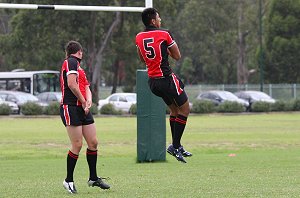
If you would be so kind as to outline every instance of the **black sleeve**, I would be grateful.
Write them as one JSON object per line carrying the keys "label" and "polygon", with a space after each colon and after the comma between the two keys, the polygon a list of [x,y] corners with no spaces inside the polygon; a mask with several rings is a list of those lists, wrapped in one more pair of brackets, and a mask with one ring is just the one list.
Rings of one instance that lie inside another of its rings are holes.
{"label": "black sleeve", "polygon": [[72,73],[76,73],[77,75],[78,65],[78,61],[74,58],[69,58],[68,61],[68,67],[69,69],[68,74]]}

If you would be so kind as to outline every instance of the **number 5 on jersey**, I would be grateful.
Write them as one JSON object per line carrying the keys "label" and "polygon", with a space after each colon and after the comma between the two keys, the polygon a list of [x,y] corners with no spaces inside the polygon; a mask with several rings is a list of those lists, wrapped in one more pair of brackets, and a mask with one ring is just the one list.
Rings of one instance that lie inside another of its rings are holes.
{"label": "number 5 on jersey", "polygon": [[143,40],[144,44],[144,50],[145,48],[147,58],[152,59],[155,57],[155,53],[154,49],[151,45],[153,42],[154,44],[154,39],[152,38],[147,38]]}

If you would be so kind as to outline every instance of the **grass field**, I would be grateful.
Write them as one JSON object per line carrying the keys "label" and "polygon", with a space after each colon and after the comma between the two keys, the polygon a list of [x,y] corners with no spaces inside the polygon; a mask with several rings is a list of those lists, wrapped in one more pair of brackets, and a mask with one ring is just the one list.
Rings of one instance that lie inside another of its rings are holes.
{"label": "grass field", "polygon": [[[190,116],[182,144],[195,155],[187,160],[187,164],[180,163],[167,154],[167,162],[147,163],[136,163],[136,117],[96,117],[96,122],[100,144],[98,163],[98,174],[104,177],[110,177],[108,183],[112,186],[111,190],[104,191],[97,188],[87,188],[88,167],[85,158],[85,146],[81,153],[75,171],[74,177],[78,192],[77,197],[223,197],[300,197],[300,113],[274,113],[268,114],[222,115],[218,114],[195,116]],[[58,117],[42,118],[22,118],[0,117],[0,197],[60,197],[71,197],[62,187],[62,182],[65,177],[66,167],[66,158],[69,142],[65,129]],[[167,127],[167,145],[170,141],[169,127]],[[231,158],[229,154],[236,154]]]}

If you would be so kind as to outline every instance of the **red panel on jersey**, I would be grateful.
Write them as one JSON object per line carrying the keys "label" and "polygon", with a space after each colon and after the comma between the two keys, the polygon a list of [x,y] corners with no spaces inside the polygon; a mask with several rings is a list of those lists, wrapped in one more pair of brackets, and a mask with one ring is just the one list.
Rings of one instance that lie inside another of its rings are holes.
{"label": "red panel on jersey", "polygon": [[168,54],[167,49],[172,46],[175,42],[171,35],[168,31],[155,28],[151,27],[152,28],[147,28],[144,32],[140,32],[136,37],[136,45],[141,53],[144,60],[148,69],[148,75],[153,78],[158,77],[166,76],[171,75],[172,71],[169,65],[168,58]]}

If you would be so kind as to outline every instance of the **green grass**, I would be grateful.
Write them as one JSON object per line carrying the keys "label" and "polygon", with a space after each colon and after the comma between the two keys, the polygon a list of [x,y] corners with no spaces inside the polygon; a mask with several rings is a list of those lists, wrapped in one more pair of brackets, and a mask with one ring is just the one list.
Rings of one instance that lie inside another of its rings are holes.
{"label": "green grass", "polygon": [[[99,144],[98,175],[111,177],[107,182],[112,186],[111,190],[104,191],[97,188],[88,188],[86,183],[88,175],[88,169],[83,147],[75,171],[76,186],[79,193],[75,197],[223,197],[298,197],[300,193],[300,173],[299,169],[300,159],[300,113],[272,113],[270,114],[260,114],[226,115],[216,114],[196,116],[190,116],[182,142],[189,151],[193,152],[194,156],[187,159],[187,164],[180,163],[167,154],[167,162],[145,163],[136,163],[136,117],[97,117],[96,120]],[[58,117],[40,118],[24,118],[0,117],[0,197],[70,197],[61,186],[66,173],[66,157],[69,145],[69,141],[64,127]],[[169,127],[167,127],[167,145],[170,141]],[[228,157],[233,153],[237,155],[234,157]]]}

